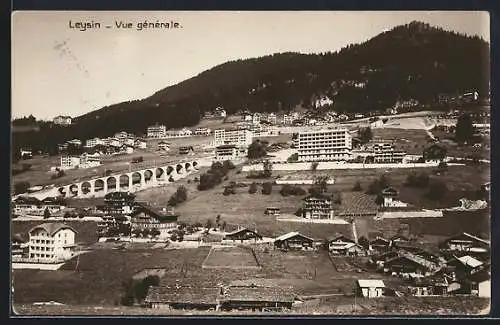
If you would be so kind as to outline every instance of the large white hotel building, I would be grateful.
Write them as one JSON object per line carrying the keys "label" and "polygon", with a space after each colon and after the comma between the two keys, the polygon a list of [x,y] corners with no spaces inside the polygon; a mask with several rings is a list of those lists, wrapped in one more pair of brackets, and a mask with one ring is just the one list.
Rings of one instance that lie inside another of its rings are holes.
{"label": "large white hotel building", "polygon": [[222,145],[235,145],[239,147],[241,146],[245,147],[249,146],[252,142],[253,135],[251,131],[246,129],[236,129],[230,130],[222,129],[218,129],[214,131],[214,146],[216,147]]}
{"label": "large white hotel building", "polygon": [[298,160],[303,162],[318,161],[345,161],[351,158],[352,142],[352,138],[349,130],[343,127],[336,127],[338,128],[318,129],[300,132],[297,139],[298,145]]}

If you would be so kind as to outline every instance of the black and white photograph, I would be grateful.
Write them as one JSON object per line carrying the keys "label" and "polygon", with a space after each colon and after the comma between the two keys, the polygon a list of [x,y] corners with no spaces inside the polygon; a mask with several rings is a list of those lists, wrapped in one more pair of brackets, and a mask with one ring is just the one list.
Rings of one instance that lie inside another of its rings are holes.
{"label": "black and white photograph", "polygon": [[297,316],[359,317],[368,316],[488,316],[491,308],[490,14],[485,11],[17,11],[12,13],[11,70],[10,291],[11,315],[34,317],[84,316],[190,317]]}

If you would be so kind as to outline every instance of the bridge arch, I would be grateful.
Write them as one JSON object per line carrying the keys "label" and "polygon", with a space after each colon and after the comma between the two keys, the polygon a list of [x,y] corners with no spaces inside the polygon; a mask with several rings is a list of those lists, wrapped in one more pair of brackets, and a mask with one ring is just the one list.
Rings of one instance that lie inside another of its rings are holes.
{"label": "bridge arch", "polygon": [[183,167],[182,164],[177,164],[176,169],[177,174],[181,174],[182,172]]}
{"label": "bridge arch", "polygon": [[191,165],[188,161],[187,163],[185,163],[184,167],[187,172],[191,171]]}
{"label": "bridge arch", "polygon": [[144,171],[144,179],[145,183],[148,183],[152,181],[153,180],[154,172],[152,170],[148,169]]}
{"label": "bridge arch", "polygon": [[98,192],[104,191],[104,187],[105,183],[103,179],[96,179],[94,183],[94,192],[96,193],[100,193]]}
{"label": "bridge arch", "polygon": [[159,168],[161,167],[157,168],[156,168],[155,172],[155,176],[157,181],[161,181],[165,180],[165,173],[166,175],[164,168]]}
{"label": "bridge arch", "polygon": [[69,195],[73,197],[77,196],[79,193],[79,188],[78,184],[71,184],[69,187]]}
{"label": "bridge arch", "polygon": [[90,182],[88,181],[86,181],[81,184],[81,191],[83,194],[87,194],[91,192],[92,190],[92,186]]}
{"label": "bridge arch", "polygon": [[142,173],[138,172],[133,172],[131,176],[132,180],[132,185],[141,184],[143,178]]}
{"label": "bridge arch", "polygon": [[129,190],[130,176],[126,174],[123,174],[119,176],[119,187],[120,191],[123,190]]}
{"label": "bridge arch", "polygon": [[169,175],[174,171],[174,167],[170,166],[168,166],[167,169],[167,175]]}
{"label": "bridge arch", "polygon": [[114,191],[116,191],[117,187],[117,181],[115,176],[111,176],[106,179],[107,187],[107,191],[108,193]]}

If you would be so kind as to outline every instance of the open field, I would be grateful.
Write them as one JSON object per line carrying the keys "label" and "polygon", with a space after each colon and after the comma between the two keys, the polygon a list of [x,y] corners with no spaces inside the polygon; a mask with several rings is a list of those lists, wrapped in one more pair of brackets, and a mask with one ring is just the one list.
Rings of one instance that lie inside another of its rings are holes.
{"label": "open field", "polygon": [[[135,245],[123,250],[109,249],[97,249],[80,256],[78,267],[74,258],[57,271],[13,270],[15,292],[13,300],[17,303],[28,303],[51,300],[66,304],[111,306],[117,303],[123,293],[122,283],[145,269],[161,269],[165,272],[159,283],[163,285],[187,282],[194,287],[210,284],[229,283],[236,280],[258,281],[268,278],[267,282],[282,286],[292,286],[298,295],[308,295],[320,293],[351,293],[356,279],[360,274],[356,272],[338,272],[330,261],[326,252],[310,253],[286,253],[270,248],[256,248],[255,254],[262,268],[236,270],[227,268],[211,269],[202,268],[203,261],[209,252],[209,248],[171,250],[165,249],[153,249],[147,245]],[[363,273],[362,277],[373,278],[381,278],[391,283],[398,283],[399,279],[393,279],[380,274]]]}
{"label": "open field", "polygon": [[202,265],[202,268],[207,269],[227,268],[234,269],[256,269],[260,268],[259,263],[256,258],[251,248],[247,247],[213,247],[210,251]]}
{"label": "open field", "polygon": [[[362,317],[366,315],[416,315],[442,316],[449,315],[485,315],[489,312],[490,300],[485,298],[471,297],[406,297],[402,298],[390,297],[375,299],[370,299],[339,297],[331,297],[327,299],[318,299],[307,301],[302,304],[292,308],[290,312],[285,315],[271,312],[264,313],[261,315],[278,315],[282,317],[303,315],[307,316],[316,315],[353,315]],[[19,316],[27,315],[48,316],[58,315],[87,316],[160,316],[164,315],[179,316],[197,316],[218,315],[223,316],[246,315],[257,315],[259,312],[241,311],[220,312],[188,311],[177,310],[169,311],[139,307],[105,306],[76,306],[72,305],[52,306],[36,306],[29,304],[14,304],[14,313]]]}
{"label": "open field", "polygon": [[[92,244],[98,240],[97,232],[97,222],[93,221],[64,221],[64,223],[74,228],[77,233],[75,238],[77,243],[82,244]],[[24,238],[28,239],[28,231],[33,227],[40,224],[46,222],[42,220],[38,221],[17,221],[15,220],[11,222],[11,230],[12,234],[21,234]]]}

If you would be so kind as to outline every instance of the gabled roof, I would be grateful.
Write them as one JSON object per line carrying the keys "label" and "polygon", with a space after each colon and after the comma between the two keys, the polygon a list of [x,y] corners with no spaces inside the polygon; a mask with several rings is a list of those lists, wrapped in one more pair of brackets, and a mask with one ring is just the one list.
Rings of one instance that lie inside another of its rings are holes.
{"label": "gabled roof", "polygon": [[179,286],[172,285],[170,286],[155,287],[155,286],[150,287],[146,299],[145,297],[145,302],[154,303],[168,303],[191,304],[205,304],[216,305],[220,289],[216,287]]}
{"label": "gabled roof", "polygon": [[19,196],[13,201],[14,203],[23,204],[40,204],[41,202],[40,200],[35,197],[25,196]]}
{"label": "gabled roof", "polygon": [[282,241],[287,240],[296,236],[302,237],[311,241],[315,241],[311,238],[303,235],[298,232],[290,232],[288,233],[275,238],[275,241]]}
{"label": "gabled roof", "polygon": [[69,229],[73,231],[75,233],[77,233],[75,229],[68,225],[61,223],[45,223],[38,225],[31,228],[28,233],[30,233],[30,234],[35,230],[40,229],[44,229],[51,236],[52,236],[59,231],[65,229]]}
{"label": "gabled roof", "polygon": [[390,240],[388,240],[382,237],[378,236],[373,240],[369,242],[371,243],[369,244],[378,243],[376,242],[386,243],[388,245],[390,244]]}
{"label": "gabled roof", "polygon": [[340,233],[335,233],[335,234],[329,237],[328,240],[330,242],[335,241],[339,239],[340,239],[346,242],[354,243],[354,240]]}
{"label": "gabled roof", "polygon": [[475,268],[480,266],[484,263],[480,261],[472,257],[473,256],[465,255],[467,256],[458,257],[454,257],[465,266],[472,267],[470,268]]}
{"label": "gabled roof", "polygon": [[226,234],[226,236],[231,236],[241,233],[250,232],[260,237],[260,236],[256,231],[250,230],[246,228],[241,228],[243,229],[236,230]]}
{"label": "gabled roof", "polygon": [[376,288],[385,288],[385,284],[384,284],[383,280],[375,279],[360,279],[356,281],[358,282],[357,283],[360,287],[364,288],[366,287],[371,288],[375,287]]}
{"label": "gabled roof", "polygon": [[395,189],[391,187],[385,187],[381,192],[382,195],[389,196],[396,196],[398,195],[398,191]]}
{"label": "gabled roof", "polygon": [[131,217],[133,217],[137,215],[142,212],[144,212],[148,214],[154,218],[160,221],[177,221],[178,217],[173,215],[169,215],[160,210],[145,203],[139,202],[137,202],[133,212],[131,213]]}
{"label": "gabled roof", "polygon": [[287,302],[292,303],[295,299],[295,295],[290,288],[278,287],[230,287],[225,294],[221,300],[228,301],[255,301],[278,302]]}
{"label": "gabled roof", "polygon": [[466,237],[472,240],[474,240],[480,242],[484,244],[490,245],[490,241],[483,239],[473,235],[466,232],[463,232],[462,234],[448,238],[447,242],[448,241],[449,241],[460,238],[461,237]]}

